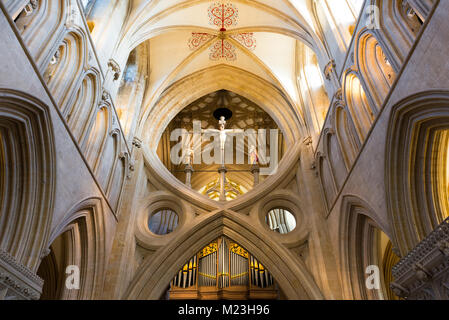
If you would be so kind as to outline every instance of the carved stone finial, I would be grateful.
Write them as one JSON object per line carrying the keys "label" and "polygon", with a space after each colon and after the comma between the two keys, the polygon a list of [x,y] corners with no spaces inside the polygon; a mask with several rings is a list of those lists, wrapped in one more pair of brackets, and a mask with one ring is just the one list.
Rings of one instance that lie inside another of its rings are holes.
{"label": "carved stone finial", "polygon": [[26,16],[28,16],[32,14],[38,7],[38,0],[30,0],[28,4],[26,5],[25,6],[23,10],[24,10]]}
{"label": "carved stone finial", "polygon": [[137,148],[141,148],[142,146],[142,140],[140,138],[136,137],[135,136],[132,142],[132,145],[136,147]]}
{"label": "carved stone finial", "polygon": [[102,100],[107,101],[110,97],[110,95],[108,91],[104,89],[103,88],[102,99]]}
{"label": "carved stone finial", "polygon": [[325,66],[324,70],[324,74],[327,80],[331,80],[331,76],[332,72],[334,72],[336,68],[336,65],[335,60],[330,60],[326,66]]}
{"label": "carved stone finial", "polygon": [[340,88],[335,92],[334,96],[335,100],[339,101],[343,101],[343,97],[342,88]]}
{"label": "carved stone finial", "polygon": [[101,98],[101,101],[99,101],[98,106],[100,109],[104,106],[106,105],[110,105],[110,95],[108,91],[104,89],[103,90]]}
{"label": "carved stone finial", "polygon": [[112,59],[111,58],[108,62],[108,66],[113,73],[113,77],[114,81],[118,80],[120,76],[121,72],[121,70],[117,62]]}
{"label": "carved stone finial", "polygon": [[303,142],[306,146],[310,146],[313,142],[312,138],[313,137],[310,136],[306,137],[303,141]]}

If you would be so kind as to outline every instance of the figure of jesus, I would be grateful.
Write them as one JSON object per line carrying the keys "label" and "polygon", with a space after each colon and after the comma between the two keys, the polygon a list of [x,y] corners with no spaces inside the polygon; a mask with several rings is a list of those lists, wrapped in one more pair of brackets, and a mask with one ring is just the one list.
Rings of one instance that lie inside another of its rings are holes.
{"label": "figure of jesus", "polygon": [[224,116],[221,116],[219,122],[219,130],[215,129],[210,129],[204,130],[204,132],[209,133],[219,133],[220,142],[221,158],[221,163],[223,167],[225,164],[225,149],[226,141],[228,133],[241,133],[244,131],[241,129],[225,129],[226,125],[226,120]]}

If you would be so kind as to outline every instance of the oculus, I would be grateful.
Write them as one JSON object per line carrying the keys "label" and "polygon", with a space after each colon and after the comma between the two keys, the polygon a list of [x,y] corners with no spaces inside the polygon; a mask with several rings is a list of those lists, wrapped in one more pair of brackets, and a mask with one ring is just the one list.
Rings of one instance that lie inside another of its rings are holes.
{"label": "oculus", "polygon": [[266,216],[266,222],[270,229],[281,234],[286,234],[292,232],[296,227],[296,220],[293,214],[287,210],[279,208],[277,208],[269,211]]}
{"label": "oculus", "polygon": [[179,218],[176,212],[170,209],[163,209],[159,210],[150,216],[148,223],[149,230],[153,233],[157,235],[165,235],[170,233],[174,231],[178,225]]}

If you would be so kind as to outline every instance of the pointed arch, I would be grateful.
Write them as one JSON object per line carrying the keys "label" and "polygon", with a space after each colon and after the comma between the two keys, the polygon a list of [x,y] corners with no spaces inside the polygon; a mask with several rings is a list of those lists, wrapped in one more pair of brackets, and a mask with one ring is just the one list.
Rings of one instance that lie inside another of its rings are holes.
{"label": "pointed arch", "polygon": [[158,251],[158,255],[144,261],[124,295],[124,299],[158,299],[164,292],[168,284],[179,270],[195,253],[220,236],[224,235],[236,241],[255,256],[265,267],[269,269],[278,284],[288,299],[324,299],[322,294],[302,261],[292,256],[290,251],[278,243],[267,237],[261,237],[256,230],[234,214],[227,213],[222,211],[206,218],[191,231],[180,235],[164,248]]}
{"label": "pointed arch", "polygon": [[51,58],[50,54],[54,53],[53,46],[60,41],[61,34],[64,32],[64,27],[67,17],[67,8],[69,8],[69,0],[38,0],[36,8],[31,15],[22,14],[15,21],[20,33],[32,56],[35,60],[41,72],[45,71],[45,67],[49,62]]}
{"label": "pointed arch", "polygon": [[384,50],[384,46],[379,42],[374,34],[365,28],[358,35],[355,41],[355,57],[357,69],[360,70],[360,74],[368,89],[367,92],[375,103],[377,109],[379,111],[396,77],[396,73],[391,63]]}
{"label": "pointed arch", "polygon": [[110,202],[115,211],[117,210],[123,186],[125,182],[126,175],[129,164],[129,156],[127,152],[123,152],[123,139],[119,128],[114,128],[109,134],[107,138],[99,160],[98,168],[96,174],[102,187],[105,191]]}
{"label": "pointed arch", "polygon": [[389,1],[377,0],[370,0],[371,4],[379,8],[380,16],[380,29],[373,31],[377,39],[385,44],[384,48],[389,48],[389,52],[387,53],[391,60],[391,62],[397,72],[399,71],[409,52],[420,30],[422,22],[417,20],[413,17],[408,16],[407,7],[407,0],[393,0]]}
{"label": "pointed arch", "polygon": [[[272,84],[257,76],[239,68],[222,64],[216,66],[204,69],[179,80],[170,86],[152,106],[147,106],[143,113],[142,121],[139,128],[139,132],[143,139],[149,140],[149,145],[151,149],[157,149],[158,143],[165,129],[175,116],[186,106],[205,95],[219,90],[224,89],[234,92],[256,103],[276,121],[283,133],[287,143],[292,143],[301,136],[301,129],[303,120],[289,100],[281,91]],[[153,126],[153,130],[146,130],[150,125]],[[191,90],[192,85],[199,90]],[[145,132],[148,137],[144,137],[143,132]]]}
{"label": "pointed arch", "polygon": [[404,255],[412,249],[438,226],[449,215],[447,166],[449,133],[449,91],[427,91],[406,98],[399,102],[392,108],[387,135],[385,166],[386,193],[388,197],[388,214],[400,251]]}
{"label": "pointed arch", "polygon": [[329,164],[333,179],[337,190],[341,190],[340,189],[348,173],[347,169],[344,162],[343,157],[337,137],[333,129],[324,129],[325,143],[324,148],[329,160]]}
{"label": "pointed arch", "polygon": [[81,143],[85,137],[89,129],[90,120],[94,116],[93,112],[98,104],[98,99],[101,85],[100,82],[100,76],[99,71],[95,69],[91,69],[86,73],[78,90],[74,98],[74,101],[70,103],[70,107],[66,108],[63,112],[67,122],[73,134],[79,143]]}
{"label": "pointed arch", "polygon": [[343,105],[343,101],[335,103],[333,110],[333,123],[339,144],[342,155],[347,169],[350,170],[356,158],[360,148],[360,144],[356,134],[354,126],[352,121],[348,114],[347,108]]}
{"label": "pointed arch", "polygon": [[343,93],[347,107],[353,120],[360,140],[363,142],[366,138],[377,113],[375,109],[373,109],[369,100],[366,94],[366,91],[356,70],[352,69],[348,69],[343,78]]}
{"label": "pointed arch", "polygon": [[91,167],[95,173],[100,163],[100,157],[107,142],[108,138],[108,134],[112,122],[110,108],[109,104],[101,104],[97,107],[97,111],[92,119],[93,124],[85,143],[85,154],[88,162]]}
{"label": "pointed arch", "polygon": [[87,55],[87,47],[85,43],[85,35],[83,30],[77,27],[74,27],[68,30],[60,44],[53,50],[53,54],[43,75],[44,79],[47,83],[49,89],[61,110],[65,109],[69,99],[73,93],[77,85],[77,81],[81,76],[83,72]]}
{"label": "pointed arch", "polygon": [[0,172],[3,172],[0,176],[0,248],[8,252],[13,258],[34,272],[37,268],[45,244],[49,235],[53,209],[55,186],[55,150],[53,129],[48,107],[38,100],[24,93],[12,90],[0,89]]}
{"label": "pointed arch", "polygon": [[380,250],[381,246],[381,232],[387,235],[386,229],[376,222],[377,216],[374,210],[363,200],[357,196],[347,195],[343,197],[340,211],[339,234],[344,236],[340,239],[339,249],[342,283],[346,284],[343,289],[346,299],[369,300],[387,299],[387,289],[385,283],[382,283],[381,290],[369,290],[366,286],[366,268],[370,266],[376,266],[381,267],[383,263],[383,255]]}
{"label": "pointed arch", "polygon": [[107,194],[112,207],[116,213],[120,207],[120,202],[127,175],[127,172],[129,164],[129,154],[121,152],[117,157],[115,165],[114,165],[113,169],[109,183]]}
{"label": "pointed arch", "polygon": [[[54,277],[53,287],[58,287],[54,291],[56,299],[83,300],[94,299],[99,296],[102,292],[106,264],[104,207],[100,198],[92,197],[84,200],[72,207],[67,213],[62,220],[52,231],[48,247],[50,248],[50,254],[56,250],[56,259],[60,259],[58,265],[63,268],[56,275],[50,274],[48,275]],[[80,273],[80,286],[79,290],[69,289],[65,286],[65,268],[71,265],[78,266]],[[57,242],[58,248],[51,247]]]}
{"label": "pointed arch", "polygon": [[319,152],[316,156],[316,163],[318,167],[318,175],[320,180],[320,184],[323,198],[326,207],[328,213],[336,196],[338,191],[334,180],[332,174],[331,168],[327,157]]}

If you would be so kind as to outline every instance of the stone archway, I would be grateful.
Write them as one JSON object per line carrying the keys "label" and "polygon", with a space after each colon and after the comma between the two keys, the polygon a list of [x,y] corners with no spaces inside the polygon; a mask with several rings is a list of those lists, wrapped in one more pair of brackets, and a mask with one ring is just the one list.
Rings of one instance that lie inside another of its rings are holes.
{"label": "stone archway", "polygon": [[256,229],[250,226],[234,213],[226,211],[221,211],[203,220],[192,229],[178,237],[149,260],[144,261],[123,297],[127,299],[158,299],[164,292],[168,284],[179,270],[192,256],[206,245],[220,236],[227,236],[240,244],[249,251],[269,270],[288,299],[323,299],[323,295],[302,261],[296,258],[283,246],[266,237],[258,235]]}

